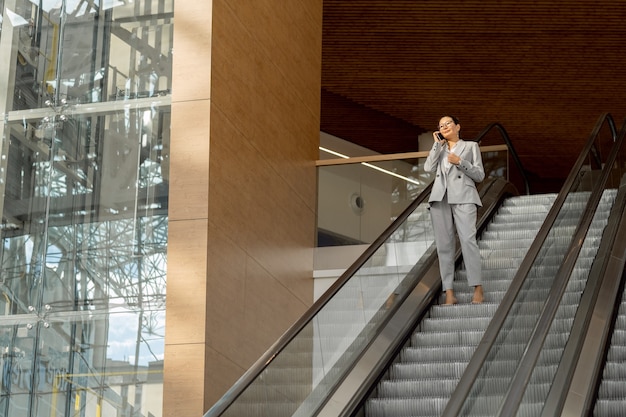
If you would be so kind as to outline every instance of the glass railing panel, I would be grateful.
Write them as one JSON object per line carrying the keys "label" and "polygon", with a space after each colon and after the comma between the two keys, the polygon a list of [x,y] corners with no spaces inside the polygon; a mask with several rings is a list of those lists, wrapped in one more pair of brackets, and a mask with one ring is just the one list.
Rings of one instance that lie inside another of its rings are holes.
{"label": "glass railing panel", "polygon": [[482,160],[485,173],[485,177],[501,177],[510,180],[510,175],[513,170],[508,158],[509,152],[499,149],[499,147],[494,147],[491,151],[492,147],[483,147]]}
{"label": "glass railing panel", "polygon": [[421,268],[434,253],[433,233],[426,203],[422,203],[387,240],[383,242],[352,276],[282,350],[272,360],[222,415],[227,416],[256,415],[288,416],[295,415],[312,415],[328,393],[373,339],[394,308],[415,284]]}
{"label": "glass railing panel", "polygon": [[[609,154],[612,144],[612,135],[608,128],[601,131],[596,138],[594,145],[585,157],[582,165],[578,171],[552,226],[524,280],[519,291],[476,379],[462,408],[461,415],[468,416],[496,416],[509,388],[511,382],[544,307],[558,271],[568,253],[569,246],[576,231],[594,187],[599,179],[603,161]],[[554,343],[562,349],[566,342],[566,338]],[[557,367],[550,371],[553,377]]]}
{"label": "glass railing panel", "polygon": [[[620,147],[616,152],[616,159],[609,167],[605,162],[613,145],[613,141],[606,141],[596,140],[596,146],[592,151],[594,160],[585,169],[582,183],[586,183],[585,187],[590,187],[603,192],[573,268],[564,296],[570,299],[561,301],[547,336],[551,339],[544,345],[525,391],[519,408],[518,415],[524,415],[530,409],[540,410],[548,397],[549,390],[556,375],[561,362],[574,325],[574,319],[578,305],[582,298],[583,290],[588,292],[588,286],[598,284],[590,280],[590,274],[597,259],[598,251],[604,236],[610,232],[606,227],[625,171],[624,158],[625,150],[624,141],[619,142]],[[605,183],[596,185],[600,179],[600,171],[588,168],[602,166],[608,174]],[[586,180],[584,176],[591,176],[592,180]]]}
{"label": "glass railing panel", "polygon": [[[514,145],[509,136],[504,126],[497,122],[489,125],[481,132],[475,140],[480,143],[481,149],[483,149],[483,161],[486,175],[500,176],[506,179],[516,187],[520,194],[529,193],[529,184],[527,176],[520,159],[515,150]],[[506,146],[508,152],[488,151],[501,146]],[[490,159],[495,158],[495,160]]]}
{"label": "glass railing panel", "polygon": [[325,166],[318,166],[318,246],[334,246],[354,244],[371,244],[389,225],[417,196],[432,180],[432,175],[423,171],[424,157],[412,160],[372,161],[368,162]]}
{"label": "glass railing panel", "polygon": [[[384,160],[389,157],[385,155],[318,161],[318,239],[317,246],[336,246],[372,243],[391,223],[433,180],[433,173],[424,172],[423,166],[428,153],[423,152],[396,155],[397,159]],[[516,170],[510,164],[507,148],[503,145],[494,145],[483,148],[482,156],[486,177],[490,176],[508,178],[510,173]]]}
{"label": "glass railing panel", "polygon": [[537,361],[522,399],[518,415],[523,416],[529,409],[540,410],[549,393],[549,389],[556,375],[558,367],[571,333],[578,304],[585,289],[591,268],[607,224],[609,213],[616,196],[616,190],[605,190],[599,206],[595,213],[589,230],[582,245],[579,255],[574,265],[572,273],[549,330],[547,339]]}

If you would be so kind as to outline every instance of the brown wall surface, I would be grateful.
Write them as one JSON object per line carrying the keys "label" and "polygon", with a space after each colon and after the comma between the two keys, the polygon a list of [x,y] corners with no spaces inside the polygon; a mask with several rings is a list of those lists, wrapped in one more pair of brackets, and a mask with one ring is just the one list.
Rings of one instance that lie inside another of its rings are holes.
{"label": "brown wall surface", "polygon": [[248,2],[177,0],[175,8],[175,28],[168,261],[166,344],[164,372],[164,416],[197,415],[204,413],[313,302],[313,250],[315,237],[316,179],[315,161],[318,155],[320,103],[322,2],[317,0],[263,0]]}

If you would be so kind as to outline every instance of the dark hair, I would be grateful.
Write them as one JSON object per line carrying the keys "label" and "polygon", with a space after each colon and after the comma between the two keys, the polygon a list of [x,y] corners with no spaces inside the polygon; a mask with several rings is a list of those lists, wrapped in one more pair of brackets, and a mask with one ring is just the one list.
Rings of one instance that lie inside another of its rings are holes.
{"label": "dark hair", "polygon": [[460,124],[459,120],[456,116],[450,115],[444,115],[442,116],[441,116],[439,120],[440,120],[445,117],[450,117],[456,125]]}

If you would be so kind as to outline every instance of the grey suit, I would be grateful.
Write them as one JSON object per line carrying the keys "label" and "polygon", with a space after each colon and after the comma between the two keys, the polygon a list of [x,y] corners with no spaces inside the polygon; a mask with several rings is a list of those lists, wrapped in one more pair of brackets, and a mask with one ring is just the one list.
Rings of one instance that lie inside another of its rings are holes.
{"label": "grey suit", "polygon": [[434,143],[425,162],[424,169],[428,172],[436,172],[430,197],[430,212],[434,230],[442,282],[443,290],[452,289],[454,277],[454,264],[455,244],[454,233],[455,227],[459,238],[469,286],[481,285],[481,261],[479,249],[476,240],[476,221],[477,207],[482,205],[475,183],[482,181],[485,175],[478,143],[459,140],[452,151],[462,159],[458,165],[447,164],[448,151],[446,143]]}

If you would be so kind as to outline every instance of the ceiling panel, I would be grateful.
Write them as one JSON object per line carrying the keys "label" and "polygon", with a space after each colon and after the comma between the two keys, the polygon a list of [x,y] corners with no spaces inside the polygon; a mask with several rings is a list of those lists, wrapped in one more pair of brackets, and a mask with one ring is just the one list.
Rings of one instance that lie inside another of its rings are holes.
{"label": "ceiling panel", "polygon": [[600,115],[605,112],[611,113],[619,126],[626,113],[626,72],[623,67],[626,54],[626,2],[608,1],[488,1],[324,0],[322,63],[322,130],[383,153],[417,150],[417,135],[433,129],[441,115],[454,114],[461,120],[462,136],[472,139],[490,122],[499,122],[506,128],[529,174],[538,187],[550,185],[558,190]]}

